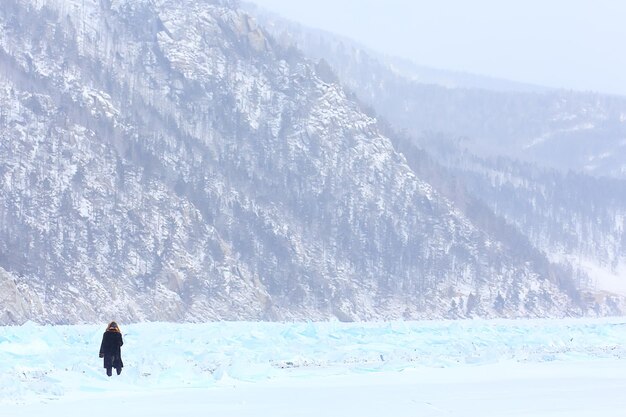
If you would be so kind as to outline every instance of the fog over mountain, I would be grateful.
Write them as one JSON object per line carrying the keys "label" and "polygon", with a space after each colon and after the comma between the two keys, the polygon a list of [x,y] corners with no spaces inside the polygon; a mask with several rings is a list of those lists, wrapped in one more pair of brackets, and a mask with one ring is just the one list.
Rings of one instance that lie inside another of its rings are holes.
{"label": "fog over mountain", "polygon": [[[352,41],[326,32],[307,28],[251,6],[252,12],[260,18],[284,44],[299,46],[310,57],[321,62],[362,101],[384,117],[402,135],[396,135],[396,146],[410,159],[422,160],[421,166],[436,164],[446,172],[433,178],[429,171],[417,169],[418,175],[453,191],[449,197],[468,196],[478,199],[531,241],[535,247],[553,260],[568,263],[581,288],[590,288],[593,292],[626,293],[626,235],[624,231],[624,217],[626,213],[626,99],[618,96],[537,88],[516,83],[429,69],[371,51]],[[431,159],[424,159],[424,150]]]}
{"label": "fog over mountain", "polygon": [[505,2],[498,0],[474,0],[470,2],[461,0],[319,0],[312,2],[285,0],[249,0],[291,20],[356,40],[369,47],[390,56],[402,57],[425,66],[481,75],[502,80],[514,80],[525,84],[626,96],[626,56],[618,53],[626,36],[626,28],[623,23],[626,12],[626,4],[613,0],[550,0],[528,0],[521,2]]}
{"label": "fog over mountain", "polygon": [[[293,30],[282,37],[283,24],[259,14],[258,21],[229,0],[4,0],[0,16],[0,323],[71,323],[103,321],[112,317],[127,321],[162,320],[170,321],[331,319],[358,320],[402,318],[533,317],[621,314],[626,293],[593,284],[598,279],[571,259],[586,259],[610,273],[622,267],[625,252],[622,142],[625,108],[620,98],[549,91],[517,93],[423,85],[376,57],[332,39]],[[555,161],[547,156],[565,146],[573,151]],[[609,138],[599,146],[593,137]],[[593,198],[577,185],[585,183]]]}

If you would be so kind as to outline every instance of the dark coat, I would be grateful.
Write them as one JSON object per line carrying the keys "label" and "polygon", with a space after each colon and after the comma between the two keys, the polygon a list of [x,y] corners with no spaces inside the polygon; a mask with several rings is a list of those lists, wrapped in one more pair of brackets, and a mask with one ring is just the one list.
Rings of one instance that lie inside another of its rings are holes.
{"label": "dark coat", "polygon": [[121,356],[121,347],[123,342],[121,333],[107,330],[103,335],[103,337],[100,349],[100,357],[104,358],[104,368],[122,368],[123,364]]}

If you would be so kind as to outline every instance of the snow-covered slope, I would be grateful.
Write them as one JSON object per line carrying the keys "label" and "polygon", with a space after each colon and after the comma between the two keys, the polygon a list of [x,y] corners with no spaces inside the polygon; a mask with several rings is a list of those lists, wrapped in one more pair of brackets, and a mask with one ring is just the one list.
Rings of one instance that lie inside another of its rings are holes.
{"label": "snow-covered slope", "polygon": [[[606,308],[606,297],[623,296],[626,285],[626,229],[622,226],[626,212],[626,183],[624,179],[626,123],[626,98],[591,93],[527,88],[517,85],[480,84],[451,79],[441,72],[439,77],[421,77],[421,68],[370,51],[345,38],[301,26],[251,7],[277,38],[286,45],[294,44],[302,48],[308,57],[317,60],[326,73],[350,87],[361,101],[390,122],[388,133],[397,149],[403,152],[415,172],[449,197],[474,221],[478,219],[496,233],[513,228],[537,251],[542,252],[553,261],[566,265],[590,307],[600,311]],[[508,232],[508,239],[520,240]]]}
{"label": "snow-covered slope", "polygon": [[405,130],[416,137],[425,132],[441,132],[449,136],[463,138],[462,147],[483,156],[506,156],[565,171],[573,170],[597,176],[626,177],[626,97],[586,92],[569,91],[536,87],[527,85],[422,68],[414,64],[371,51],[352,40],[293,23],[256,7],[248,6],[249,10],[262,21],[282,44],[298,46],[310,59],[321,60],[333,70],[337,77],[365,103],[390,122],[398,130]]}
{"label": "snow-covered slope", "polygon": [[112,316],[130,320],[164,320],[336,318],[343,320],[408,317],[534,316],[582,314],[585,310],[566,273],[548,264],[545,257],[515,248],[473,223],[458,208],[415,173],[372,119],[334,82],[296,50],[278,46],[254,20],[228,1],[175,0],[7,0],[0,11],[0,202],[0,285],[9,289],[1,321],[12,323],[28,320],[60,323],[102,320]]}
{"label": "snow-covered slope", "polygon": [[547,253],[552,260],[569,264],[580,285],[592,298],[599,294],[626,294],[626,230],[624,226],[626,215],[626,181],[607,178],[596,178],[572,172],[566,174],[505,159],[491,160],[450,153],[440,157],[454,175],[463,177],[468,192],[481,199],[499,215],[523,232],[535,246]]}

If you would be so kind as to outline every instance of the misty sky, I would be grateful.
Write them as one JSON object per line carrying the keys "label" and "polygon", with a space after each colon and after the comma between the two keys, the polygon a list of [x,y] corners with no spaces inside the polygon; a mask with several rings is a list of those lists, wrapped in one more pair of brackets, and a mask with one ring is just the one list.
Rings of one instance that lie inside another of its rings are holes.
{"label": "misty sky", "polygon": [[626,94],[626,1],[616,0],[426,0],[251,0],[254,2],[293,20],[350,37],[378,51],[409,58],[419,64],[441,68],[465,71],[542,85],[621,94]]}

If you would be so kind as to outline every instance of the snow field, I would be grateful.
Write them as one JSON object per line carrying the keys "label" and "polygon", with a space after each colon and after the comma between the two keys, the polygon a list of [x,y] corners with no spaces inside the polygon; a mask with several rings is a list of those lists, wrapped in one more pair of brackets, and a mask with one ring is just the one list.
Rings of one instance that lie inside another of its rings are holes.
{"label": "snow field", "polygon": [[[483,417],[488,409],[498,414],[516,404],[516,410],[532,409],[525,399],[530,395],[547,400],[537,402],[533,413],[510,415],[557,416],[563,410],[572,413],[564,404],[570,404],[579,412],[600,409],[602,405],[589,400],[597,389],[617,402],[626,387],[626,324],[625,319],[573,320],[498,320],[369,323],[249,323],[245,322],[192,324],[146,323],[121,326],[125,343],[122,349],[125,366],[121,376],[106,377],[97,353],[105,325],[41,326],[30,323],[17,327],[3,327],[0,337],[0,403],[17,415],[37,415],[47,409],[58,409],[58,415],[67,414],[67,404],[87,410],[92,399],[114,398],[126,407],[144,407],[158,398],[160,406],[150,415],[167,415],[182,406],[198,409],[222,407],[223,415],[282,415],[278,404],[288,404],[292,413],[300,407],[300,416],[325,404],[337,413],[353,401],[351,410],[364,409],[357,416],[380,415],[385,410],[395,409],[396,415],[408,415],[419,410],[424,415],[474,415],[459,413],[468,406]],[[626,414],[618,406],[604,399],[605,416]],[[260,409],[266,409],[268,414],[253,414]]]}

